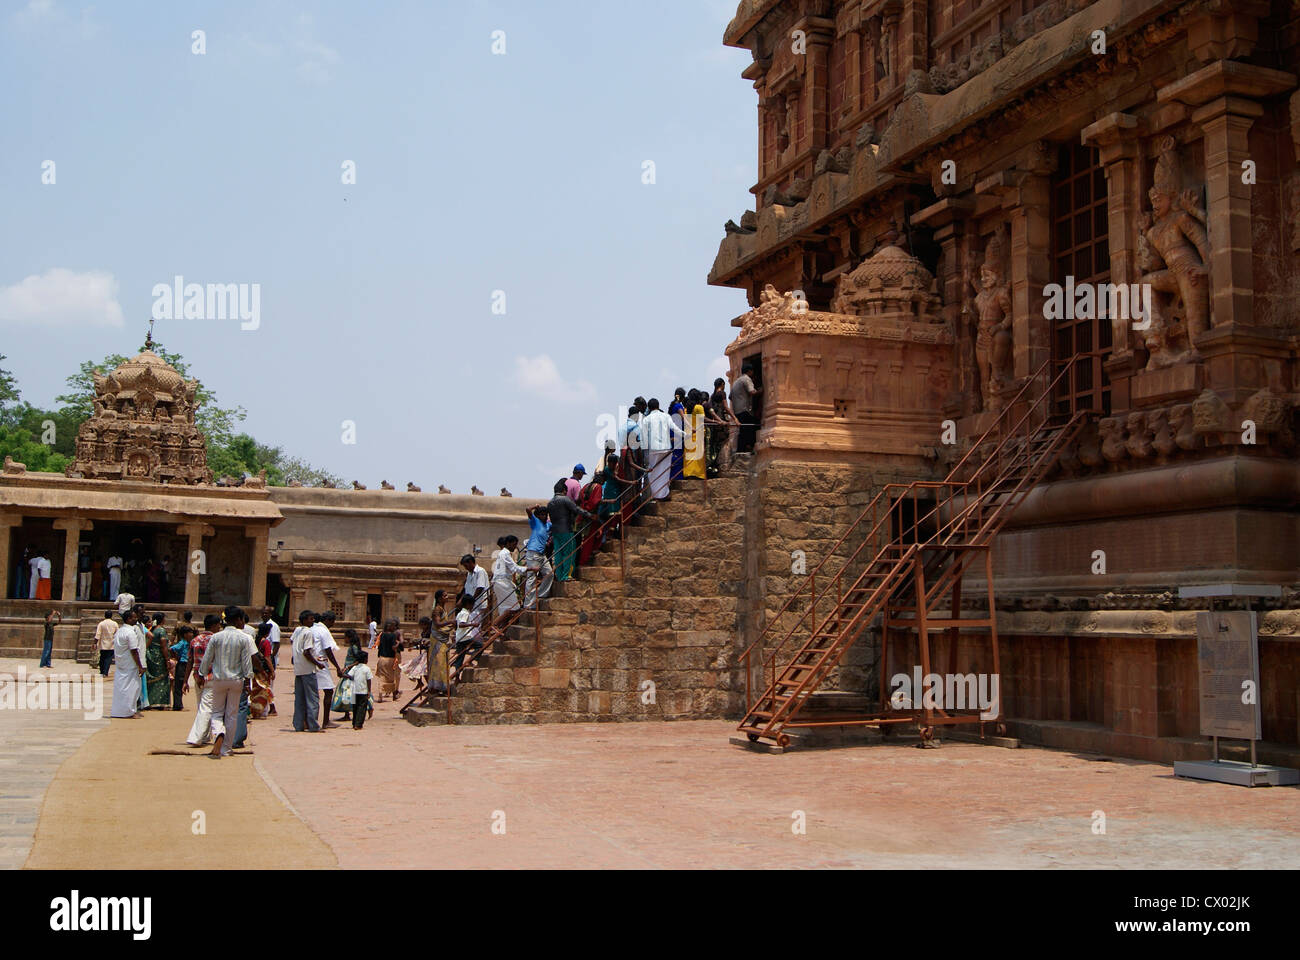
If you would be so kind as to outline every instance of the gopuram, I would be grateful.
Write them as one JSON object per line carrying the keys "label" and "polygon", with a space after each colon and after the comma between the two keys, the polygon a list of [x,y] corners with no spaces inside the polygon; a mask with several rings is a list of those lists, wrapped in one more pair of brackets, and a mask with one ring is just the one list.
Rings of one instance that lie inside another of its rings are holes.
{"label": "gopuram", "polygon": [[[112,603],[109,563],[117,563],[119,587],[175,620],[185,608],[198,613],[236,602],[256,611],[269,604],[285,624],[302,609],[335,612],[340,629],[392,617],[416,634],[418,618],[429,613],[435,589],[457,589],[464,575],[456,564],[462,554],[485,551],[503,532],[527,533],[521,512],[526,501],[423,493],[415,491],[269,487],[263,477],[244,478],[238,485],[215,483],[207,462],[207,441],[195,422],[197,381],[185,379],[153,351],[150,337],[141,352],[111,371],[95,373],[93,413],[78,429],[74,460],[64,476],[26,471],[22,464],[7,462],[0,480],[0,609],[0,655],[21,656],[39,652],[43,616],[54,606],[64,614],[55,636],[55,657],[89,657],[94,625]],[[36,552],[50,560],[52,582],[48,601],[15,596],[12,587],[20,563]],[[148,597],[144,571],[152,565],[159,583],[155,597]]]}

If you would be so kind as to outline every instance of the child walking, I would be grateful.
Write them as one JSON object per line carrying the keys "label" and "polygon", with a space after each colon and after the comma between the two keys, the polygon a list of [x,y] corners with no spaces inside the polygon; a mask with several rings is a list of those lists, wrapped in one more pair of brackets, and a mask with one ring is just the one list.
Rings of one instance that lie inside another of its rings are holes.
{"label": "child walking", "polygon": [[362,649],[357,652],[356,662],[348,671],[346,676],[351,679],[353,699],[352,708],[352,725],[354,729],[362,729],[367,715],[370,711],[370,687],[374,675],[367,665],[368,652]]}

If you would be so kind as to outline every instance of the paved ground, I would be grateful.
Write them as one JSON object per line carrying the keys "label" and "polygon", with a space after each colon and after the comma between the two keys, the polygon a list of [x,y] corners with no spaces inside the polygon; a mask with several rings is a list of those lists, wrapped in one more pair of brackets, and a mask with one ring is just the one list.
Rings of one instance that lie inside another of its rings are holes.
{"label": "paved ground", "polygon": [[[1300,789],[1247,789],[1175,779],[1166,766],[1028,748],[1012,750],[951,742],[930,751],[903,744],[761,756],[730,745],[731,723],[713,722],[414,728],[397,717],[395,704],[382,704],[363,732],[344,727],[317,734],[293,734],[288,671],[278,682],[281,717],[252,724],[250,755],[213,763],[195,756],[150,756],[150,749],[179,750],[192,714],[155,713],[139,721],[114,721],[65,762],[49,792],[28,866],[177,866],[642,867],[1293,867],[1300,862]],[[191,837],[192,812],[206,811],[207,836]],[[1105,816],[1105,833],[1094,833],[1097,810]]]}

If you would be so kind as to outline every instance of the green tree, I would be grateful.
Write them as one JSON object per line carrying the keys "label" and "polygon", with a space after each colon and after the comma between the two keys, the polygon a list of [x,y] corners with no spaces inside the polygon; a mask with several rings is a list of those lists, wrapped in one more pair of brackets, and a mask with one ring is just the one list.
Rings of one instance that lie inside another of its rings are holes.
{"label": "green tree", "polygon": [[0,425],[0,456],[10,456],[15,461],[25,464],[28,470],[34,472],[64,472],[70,461],[68,457],[35,440],[29,431],[17,427]]}
{"label": "green tree", "polygon": [[[12,373],[0,367],[0,424],[8,423],[12,407],[16,406],[20,399],[20,392]],[[0,363],[6,359],[5,355],[0,354]]]}

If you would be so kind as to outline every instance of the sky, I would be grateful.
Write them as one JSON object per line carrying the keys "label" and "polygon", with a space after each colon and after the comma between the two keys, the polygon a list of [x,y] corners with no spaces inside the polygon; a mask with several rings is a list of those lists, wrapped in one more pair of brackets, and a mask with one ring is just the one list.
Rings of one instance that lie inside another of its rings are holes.
{"label": "sky", "polygon": [[[26,401],[49,406],[82,361],[137,350],[155,313],[154,338],[184,359],[221,402],[248,410],[241,430],[349,480],[497,491],[541,497],[578,462],[597,459],[602,425],[639,394],[668,402],[675,386],[706,386],[722,371],[731,318],[747,310],[743,292],[705,284],[725,223],[751,206],[756,160],[755,93],[741,73],[750,55],[721,45],[736,0],[444,2],[83,2],[27,0],[0,5],[0,347]],[[245,296],[243,315],[208,300],[209,286],[232,284]],[[161,292],[179,277],[202,293],[189,313]]]}

